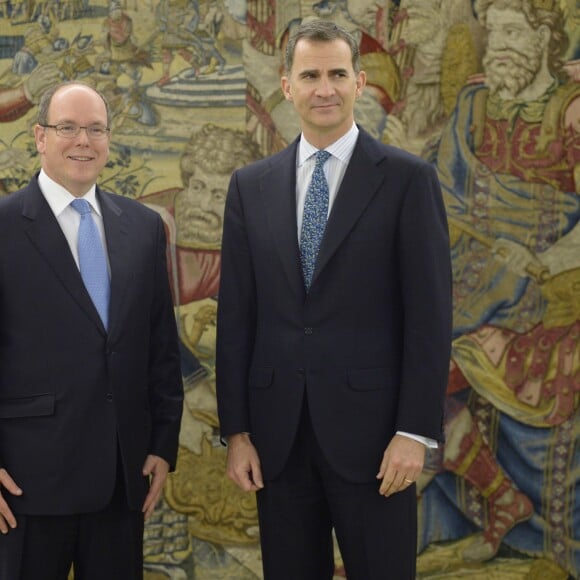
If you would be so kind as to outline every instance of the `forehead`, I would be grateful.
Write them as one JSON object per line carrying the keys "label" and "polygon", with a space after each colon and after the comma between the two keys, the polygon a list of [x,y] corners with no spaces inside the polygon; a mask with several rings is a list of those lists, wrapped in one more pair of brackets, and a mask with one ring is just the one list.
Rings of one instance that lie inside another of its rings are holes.
{"label": "forehead", "polygon": [[102,120],[106,122],[107,116],[106,106],[99,94],[88,87],[77,85],[71,85],[60,88],[52,97],[48,110],[49,114],[59,115],[71,119],[78,116],[95,118],[97,120]]}
{"label": "forehead", "polygon": [[318,69],[322,70],[340,68],[352,68],[352,54],[349,46],[345,40],[337,39],[330,41],[314,41],[307,39],[300,39],[297,43],[295,49],[293,63],[293,68],[304,69]]}
{"label": "forehead", "polygon": [[513,26],[521,27],[523,29],[528,29],[532,28],[526,17],[523,13],[510,8],[501,8],[492,6],[487,10],[486,23],[487,28],[495,28]]}
{"label": "forehead", "polygon": [[212,189],[217,188],[222,188],[227,189],[230,179],[231,172],[223,173],[213,172],[209,170],[205,170],[201,165],[196,166],[191,178],[194,182],[196,180],[203,181],[207,186],[211,186]]}

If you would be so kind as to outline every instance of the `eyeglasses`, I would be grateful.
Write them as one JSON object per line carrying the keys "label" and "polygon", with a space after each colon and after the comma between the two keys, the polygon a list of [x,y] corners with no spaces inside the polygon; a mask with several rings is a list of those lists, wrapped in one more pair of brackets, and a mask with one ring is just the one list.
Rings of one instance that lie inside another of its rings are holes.
{"label": "eyeglasses", "polygon": [[105,138],[110,132],[110,128],[103,125],[97,124],[86,126],[82,126],[72,123],[60,123],[55,125],[47,124],[39,124],[41,127],[54,129],[57,135],[64,138],[71,139],[79,135],[82,128],[86,131],[88,138],[97,140]]}

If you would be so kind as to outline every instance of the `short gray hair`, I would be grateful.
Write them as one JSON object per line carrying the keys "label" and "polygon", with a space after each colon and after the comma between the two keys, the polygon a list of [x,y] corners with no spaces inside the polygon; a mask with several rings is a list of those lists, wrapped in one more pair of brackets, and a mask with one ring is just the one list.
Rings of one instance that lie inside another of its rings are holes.
{"label": "short gray hair", "polygon": [[64,81],[66,82],[59,83],[51,87],[44,92],[40,100],[38,107],[38,112],[37,123],[40,125],[44,125],[48,124],[48,112],[53,96],[62,88],[68,86],[81,86],[86,87],[94,91],[103,101],[105,105],[107,117],[107,127],[111,127],[112,116],[109,104],[105,96],[101,92],[87,84],[77,81]]}

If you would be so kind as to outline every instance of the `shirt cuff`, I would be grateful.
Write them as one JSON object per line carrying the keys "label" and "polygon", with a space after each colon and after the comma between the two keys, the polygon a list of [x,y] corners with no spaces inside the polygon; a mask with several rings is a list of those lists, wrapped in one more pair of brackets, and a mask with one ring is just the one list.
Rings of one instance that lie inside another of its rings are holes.
{"label": "shirt cuff", "polygon": [[397,431],[397,434],[410,438],[424,444],[428,448],[434,449],[438,448],[438,443],[436,440],[428,438],[423,436],[412,434],[405,432],[401,431]]}

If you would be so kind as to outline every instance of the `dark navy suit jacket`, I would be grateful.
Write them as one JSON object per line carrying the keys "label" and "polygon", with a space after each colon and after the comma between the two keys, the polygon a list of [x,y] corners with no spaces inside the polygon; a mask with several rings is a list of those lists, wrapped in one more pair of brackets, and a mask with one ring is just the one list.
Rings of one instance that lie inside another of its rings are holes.
{"label": "dark navy suit jacket", "polygon": [[305,292],[300,266],[296,216],[296,158],[298,141],[277,154],[233,173],[226,205],[222,251],[222,273],[218,312],[217,382],[218,407],[222,436],[247,431],[256,445],[266,480],[275,477],[285,464],[297,430],[304,395],[307,399],[315,434],[328,460],[336,471],[351,482],[374,482],[385,448],[397,430],[442,440],[443,407],[450,353],[451,321],[451,273],[447,222],[435,169],[425,162],[398,149],[380,144],[362,129],[330,214],[309,293]]}
{"label": "dark navy suit jacket", "polygon": [[149,485],[141,472],[147,454],[156,454],[175,464],[183,395],[175,323],[166,267],[165,234],[160,216],[139,203],[96,189],[102,210],[111,274],[110,328],[106,332],[86,290],[62,230],[40,190],[35,176],[26,188],[0,201],[0,466],[5,467],[24,492],[20,497],[5,495],[16,514],[68,514],[95,511],[107,505],[114,487],[118,460],[118,449],[130,508],[140,510]]}

